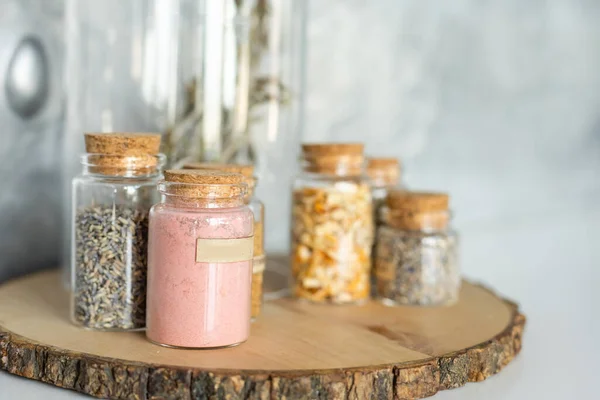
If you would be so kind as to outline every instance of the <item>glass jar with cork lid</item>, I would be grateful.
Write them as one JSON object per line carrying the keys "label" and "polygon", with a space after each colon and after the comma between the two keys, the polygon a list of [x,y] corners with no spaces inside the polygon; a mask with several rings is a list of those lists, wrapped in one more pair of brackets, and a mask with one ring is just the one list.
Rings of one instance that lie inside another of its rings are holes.
{"label": "glass jar with cork lid", "polygon": [[161,136],[157,134],[86,133],[85,138],[86,153],[82,157],[83,172],[72,181],[73,212],[72,216],[71,267],[71,316],[74,323],[87,329],[120,331],[144,329],[145,325],[148,229],[148,218],[150,207],[158,201],[157,183],[160,179],[165,159],[159,152]]}
{"label": "glass jar with cork lid", "polygon": [[457,301],[461,282],[458,258],[458,235],[450,227],[449,195],[442,193],[412,192],[397,189],[390,191],[386,198],[386,204],[382,207],[380,217],[382,225],[378,228],[374,269],[377,295],[385,304],[428,305],[443,305],[452,304]]}
{"label": "glass jar with cork lid", "polygon": [[[399,160],[395,158],[373,157],[369,157],[367,161],[367,174],[371,180],[373,204],[373,219],[375,228],[375,232],[380,224],[379,217],[380,211],[385,201],[388,191],[395,187],[402,188],[400,184],[400,165]],[[372,265],[375,265],[374,256],[375,250],[373,247],[372,254]]]}
{"label": "glass jar with cork lid", "polygon": [[211,170],[167,170],[165,174],[165,180],[158,185],[163,200],[150,211],[150,228],[148,262],[148,275],[147,338],[157,344],[170,347],[187,348],[213,348],[233,346],[248,340],[250,328],[254,216],[245,201],[247,187],[243,175]]}
{"label": "glass jar with cork lid", "polygon": [[345,303],[359,303],[368,299],[370,292],[371,247],[373,239],[372,201],[369,180],[365,173],[364,145],[353,144],[306,144],[302,146],[301,173],[296,179],[293,186],[292,227],[291,233],[293,293],[296,297],[316,302]]}
{"label": "glass jar with cork lid", "polygon": [[245,197],[245,202],[253,213],[254,217],[254,250],[252,284],[252,301],[251,314],[253,322],[259,316],[262,308],[263,298],[263,282],[266,260],[264,246],[264,205],[255,195],[255,189],[257,185],[258,179],[254,174],[254,166],[249,164],[228,164],[206,163],[186,163],[183,168],[186,169],[215,170],[233,173],[238,173],[244,176],[248,189],[247,195]]}
{"label": "glass jar with cork lid", "polygon": [[375,220],[377,224],[377,220],[376,218],[379,210],[385,201],[388,191],[394,187],[399,188],[404,187],[400,184],[401,180],[401,168],[399,160],[397,158],[379,157],[369,157],[367,161],[367,174],[371,180],[372,188],[373,205]]}

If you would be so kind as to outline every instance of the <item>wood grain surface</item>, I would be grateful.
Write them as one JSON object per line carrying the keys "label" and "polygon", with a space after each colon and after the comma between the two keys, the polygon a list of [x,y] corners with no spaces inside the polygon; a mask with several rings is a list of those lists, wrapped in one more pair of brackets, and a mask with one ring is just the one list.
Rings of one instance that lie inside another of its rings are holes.
{"label": "wood grain surface", "polygon": [[134,399],[309,399],[418,398],[430,396],[441,390],[460,386],[470,381],[479,381],[499,371],[519,352],[525,319],[515,304],[500,298],[481,286],[464,283],[459,303],[450,307],[427,308],[405,307],[387,307],[375,302],[360,306],[327,306],[299,302],[286,298],[268,301],[259,320],[253,325],[250,340],[239,347],[217,350],[181,350],[159,347],[146,341],[143,333],[119,333],[86,331],[73,326],[68,319],[68,295],[60,289],[58,272],[41,272],[0,285],[0,368],[11,373],[103,398]]}

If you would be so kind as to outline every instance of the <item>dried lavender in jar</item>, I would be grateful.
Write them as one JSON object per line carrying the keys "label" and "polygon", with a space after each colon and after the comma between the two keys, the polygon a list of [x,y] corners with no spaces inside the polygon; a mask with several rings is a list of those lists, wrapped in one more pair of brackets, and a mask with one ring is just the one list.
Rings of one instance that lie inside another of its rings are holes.
{"label": "dried lavender in jar", "polygon": [[148,223],[148,210],[139,210],[117,205],[117,207],[93,207],[77,210],[75,226],[75,266],[74,317],[77,322],[86,327],[103,330],[118,329],[126,330],[143,328],[145,323],[147,263]]}
{"label": "dried lavender in jar", "polygon": [[161,176],[160,170],[165,158],[158,153],[161,135],[147,134],[85,134],[87,154],[82,156],[83,172],[73,180],[73,202],[72,283],[71,319],[75,324],[89,329],[119,331],[138,330],[145,328],[148,231],[148,217],[151,206],[158,201],[157,183]]}
{"label": "dried lavender in jar", "polygon": [[375,261],[376,292],[378,297],[388,304],[431,305],[451,304],[457,301],[460,287],[460,273],[458,259],[458,235],[449,228],[448,196],[440,193],[427,193],[392,190],[386,198],[386,204],[381,213],[383,225],[378,228]]}

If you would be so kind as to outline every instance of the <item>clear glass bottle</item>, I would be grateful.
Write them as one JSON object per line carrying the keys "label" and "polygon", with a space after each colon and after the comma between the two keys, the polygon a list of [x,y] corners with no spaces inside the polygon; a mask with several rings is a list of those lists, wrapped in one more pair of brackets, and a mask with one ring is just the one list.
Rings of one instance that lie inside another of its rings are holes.
{"label": "clear glass bottle", "polygon": [[72,198],[73,202],[71,256],[72,319],[74,323],[87,329],[120,331],[144,329],[145,323],[148,228],[148,216],[151,206],[158,201],[157,183],[161,176],[161,170],[166,158],[158,153],[161,135],[86,134],[86,146],[88,153],[82,156],[83,173],[73,180]]}
{"label": "clear glass bottle", "polygon": [[297,159],[288,155],[297,154],[304,128],[306,49],[306,29],[308,18],[308,0],[244,0],[252,5],[249,34],[250,40],[249,74],[250,78],[246,130],[237,137],[233,135],[224,136],[221,160],[225,162],[241,162],[255,164],[255,175],[261,180],[256,189],[256,195],[265,205],[266,220],[278,222],[269,224],[269,229],[265,231],[265,249],[270,254],[289,254],[289,210],[291,206],[291,192],[280,188],[289,188],[297,171]]}
{"label": "clear glass bottle", "polygon": [[254,217],[245,200],[247,186],[242,175],[210,170],[167,170],[165,174],[165,181],[158,185],[163,200],[150,211],[150,229],[148,263],[147,337],[150,341],[163,346],[183,348],[213,348],[233,346],[246,341],[249,335],[250,327]]}
{"label": "clear glass bottle", "polygon": [[385,304],[422,305],[447,305],[455,303],[458,299],[461,281],[458,257],[458,234],[450,227],[450,212],[448,208],[448,195],[440,193],[409,192],[402,190],[391,190],[387,197],[386,205],[382,207],[380,218],[383,224],[378,228],[374,269],[377,295]]}
{"label": "clear glass bottle", "polygon": [[369,179],[365,174],[363,148],[363,144],[303,144],[302,166],[303,172],[296,178],[293,188],[292,223],[292,262],[293,296],[317,302],[348,303],[361,302],[368,299],[370,290],[371,248],[373,241],[372,199]]}

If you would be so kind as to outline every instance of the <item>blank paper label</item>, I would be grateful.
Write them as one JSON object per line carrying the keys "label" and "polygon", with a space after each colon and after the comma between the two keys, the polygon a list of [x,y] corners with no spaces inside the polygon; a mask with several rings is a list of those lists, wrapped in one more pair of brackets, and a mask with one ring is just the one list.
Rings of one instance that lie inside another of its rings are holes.
{"label": "blank paper label", "polygon": [[229,262],[248,261],[253,259],[254,236],[250,237],[231,239],[208,239],[198,238],[196,249],[196,262]]}

